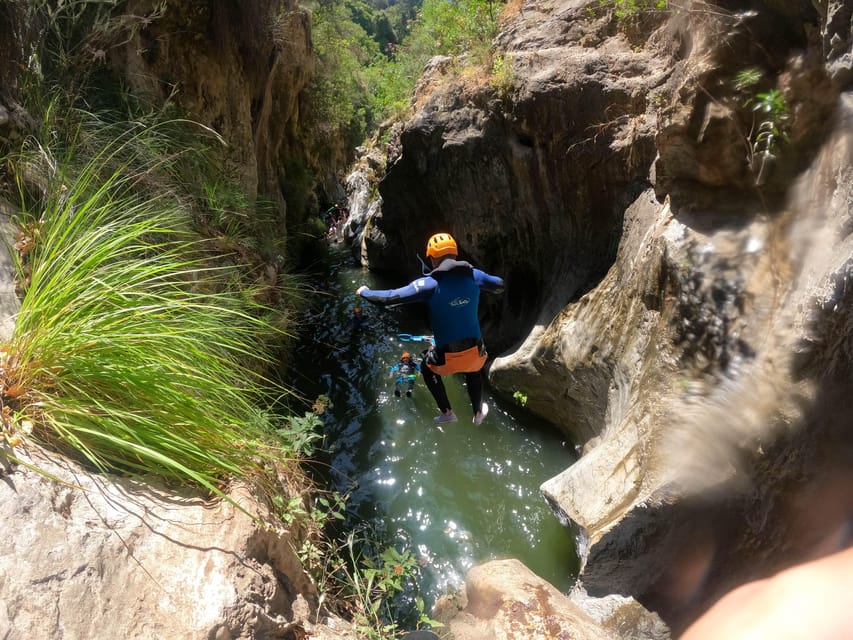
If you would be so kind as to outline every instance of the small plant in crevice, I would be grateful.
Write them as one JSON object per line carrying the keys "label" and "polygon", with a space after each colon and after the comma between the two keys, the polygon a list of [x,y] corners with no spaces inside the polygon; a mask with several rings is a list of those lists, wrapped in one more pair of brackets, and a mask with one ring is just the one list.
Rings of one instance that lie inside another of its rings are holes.
{"label": "small plant in crevice", "polygon": [[611,10],[616,17],[621,20],[632,17],[642,12],[657,11],[661,11],[667,9],[669,5],[668,0],[599,0],[599,5],[604,8]]}
{"label": "small plant in crevice", "polygon": [[765,184],[771,166],[778,156],[782,145],[788,141],[789,106],[782,92],[777,88],[773,87],[763,91],[757,91],[765,76],[759,68],[751,67],[738,72],[734,84],[735,90],[742,94],[742,106],[750,109],[752,115],[750,127],[747,138],[749,148],[748,157],[749,165],[755,177],[755,185],[760,186]]}
{"label": "small plant in crevice", "polygon": [[402,598],[416,610],[418,628],[435,628],[443,625],[425,615],[423,599],[418,595],[406,597],[406,593],[411,592],[419,567],[417,557],[408,549],[399,550],[393,545],[386,546],[379,551],[373,536],[366,530],[350,532],[327,564],[324,585],[338,589],[336,601],[343,604],[345,608],[344,614],[351,618],[355,624],[359,636],[373,640],[390,640],[397,637],[401,631],[397,620],[396,601]]}
{"label": "small plant in crevice", "polygon": [[[332,522],[344,519],[346,497],[334,492],[316,491],[314,495],[309,499],[302,495],[285,496],[281,495],[273,496],[272,503],[278,517],[284,525],[300,533],[301,538],[294,540],[296,553],[304,569],[315,578],[321,575],[328,560],[329,547],[325,542],[325,530]],[[325,591],[321,582],[320,587]]]}
{"label": "small plant in crevice", "polygon": [[528,400],[527,394],[518,390],[513,393],[513,398],[518,405],[522,407],[526,407]]}
{"label": "small plant in crevice", "polygon": [[297,455],[308,458],[315,452],[315,443],[323,437],[318,431],[320,421],[316,413],[306,412],[302,417],[289,415],[285,421],[286,425],[276,429],[275,433],[281,440],[291,443],[291,450]]}
{"label": "small plant in crevice", "polygon": [[514,89],[515,79],[515,74],[511,64],[505,55],[497,55],[492,63],[491,74],[489,82],[490,86],[497,91],[498,95],[502,98],[508,98]]}

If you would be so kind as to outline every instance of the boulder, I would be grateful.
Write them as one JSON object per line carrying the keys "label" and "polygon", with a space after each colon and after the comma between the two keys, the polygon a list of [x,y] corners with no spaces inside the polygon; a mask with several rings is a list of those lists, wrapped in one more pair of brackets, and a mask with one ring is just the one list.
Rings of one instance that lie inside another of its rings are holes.
{"label": "boulder", "polygon": [[229,500],[206,498],[196,493],[167,487],[157,482],[89,473],[75,463],[30,444],[13,452],[30,466],[7,463],[0,485],[0,516],[7,527],[0,546],[0,586],[4,595],[0,608],[0,636],[7,639],[58,638],[89,640],[98,638],[195,640],[202,638],[221,640],[261,638],[304,638],[308,629],[318,638],[349,637],[346,627],[334,632],[318,612],[318,593],[294,552],[292,534],[278,526],[249,488],[236,485],[228,491]]}
{"label": "boulder", "polygon": [[[491,561],[471,569],[466,577],[466,593],[459,603],[460,609],[449,619],[448,626],[454,640],[508,640],[518,638],[551,638],[568,637],[580,639],[616,640],[616,636],[606,632],[565,596],[537,576],[517,560]],[[447,615],[442,609],[444,602],[435,606],[441,618]]]}

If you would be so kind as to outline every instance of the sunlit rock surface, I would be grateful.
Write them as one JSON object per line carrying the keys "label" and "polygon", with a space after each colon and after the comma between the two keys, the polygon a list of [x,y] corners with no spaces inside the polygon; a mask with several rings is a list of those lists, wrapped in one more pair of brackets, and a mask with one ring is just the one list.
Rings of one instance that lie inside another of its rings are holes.
{"label": "sunlit rock surface", "polygon": [[447,622],[447,631],[454,640],[498,640],[568,638],[579,640],[652,640],[668,637],[668,630],[658,618],[627,598],[614,598],[596,601],[584,597],[585,609],[534,574],[517,560],[500,560],[489,562],[473,568],[467,576],[465,593],[456,598],[448,597],[436,605],[436,615]]}
{"label": "sunlit rock surface", "polygon": [[0,515],[7,526],[0,542],[0,580],[3,596],[0,606],[0,636],[9,640],[44,638],[200,639],[285,638],[310,630],[318,638],[351,638],[347,629],[331,630],[317,612],[318,596],[294,552],[288,532],[275,529],[262,504],[244,489],[236,488],[229,494],[247,513],[222,500],[206,501],[196,495],[169,490],[154,483],[91,474],[57,456],[47,457],[32,446],[14,452],[56,479],[51,479],[18,465],[13,473],[4,473],[0,487]]}

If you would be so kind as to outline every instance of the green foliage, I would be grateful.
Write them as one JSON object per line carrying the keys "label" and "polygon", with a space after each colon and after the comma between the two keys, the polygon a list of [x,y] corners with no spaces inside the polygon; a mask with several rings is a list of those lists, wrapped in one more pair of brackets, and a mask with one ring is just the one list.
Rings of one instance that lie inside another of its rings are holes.
{"label": "green foliage", "polygon": [[510,62],[507,61],[506,56],[500,55],[495,58],[493,62],[490,84],[498,93],[502,98],[510,95],[514,87],[515,79],[515,75]]}
{"label": "green foliage", "polygon": [[[342,546],[329,556],[330,560],[321,581],[329,589],[336,589],[340,601],[348,605],[348,613],[355,623],[359,636],[376,640],[390,640],[397,637],[399,629],[395,619],[392,601],[412,585],[419,566],[415,555],[409,550],[401,551],[389,545],[377,553],[373,549],[373,539],[363,533],[350,532]],[[440,627],[440,623],[430,619],[424,612],[424,603],[420,597],[414,597],[414,603],[418,614],[417,627]]]}
{"label": "green foliage", "polygon": [[371,39],[363,27],[356,23],[347,5],[342,2],[322,3],[313,10],[313,41],[318,64],[311,96],[315,120],[330,128],[334,132],[344,131],[353,142],[360,142],[363,138],[367,127],[372,126],[375,120],[363,70],[382,57],[376,42]]}
{"label": "green foliage", "polygon": [[749,108],[753,115],[749,133],[746,135],[749,145],[749,160],[751,168],[756,175],[756,184],[760,185],[765,182],[769,166],[776,158],[782,145],[788,141],[789,107],[781,91],[774,87],[761,91],[757,89],[766,83],[762,70],[752,67],[741,71],[735,76],[734,89],[741,94],[743,106]]}
{"label": "green foliage", "polygon": [[397,60],[378,60],[365,69],[364,74],[365,81],[371,92],[371,99],[377,122],[381,122],[390,117],[399,117],[406,112],[410,104],[412,90],[422,67],[416,71],[407,63],[411,61],[404,58]]}
{"label": "green foliage", "polygon": [[599,4],[605,7],[612,9],[617,18],[622,19],[629,18],[643,12],[664,10],[668,8],[668,0],[599,0]]}
{"label": "green foliage", "polygon": [[493,38],[497,35],[500,6],[495,2],[488,0],[463,0],[453,3],[442,0],[425,0],[409,39],[405,41],[407,55],[423,63],[435,55],[457,56],[463,53],[483,48],[489,49]]}
{"label": "green foliage", "polygon": [[42,142],[31,139],[19,153],[6,158],[17,188],[22,232],[17,243],[22,300],[14,334],[5,351],[3,402],[15,422],[32,424],[32,436],[63,451],[74,452],[97,469],[158,476],[193,483],[218,493],[221,480],[230,475],[249,476],[260,472],[265,463],[305,452],[303,442],[294,447],[273,438],[280,418],[266,409],[286,392],[259,374],[271,360],[264,336],[280,332],[262,318],[268,311],[242,283],[240,265],[212,264],[210,243],[195,234],[182,187],[174,182],[183,155],[191,150],[174,150],[166,133],[178,123],[105,123],[88,114],[48,110],[42,124],[47,133]]}
{"label": "green foliage", "polygon": [[379,35],[379,19],[374,19],[371,27],[373,40],[365,26],[368,22],[364,8],[350,6],[351,0],[321,4],[315,11],[314,40],[319,59],[316,93],[320,111],[334,126],[350,123],[350,130],[354,132],[361,126],[361,133],[367,133],[389,117],[402,115],[409,106],[414,87],[429,59],[437,55],[458,56],[473,52],[476,59],[486,60],[493,39],[497,33],[499,4],[489,0],[462,0],[452,3],[445,0],[426,0],[412,23],[405,28],[395,27],[395,34],[405,33],[400,43],[392,42],[385,43]]}
{"label": "green foliage", "polygon": [[122,80],[111,73],[106,63],[110,49],[130,41],[137,31],[163,15],[168,0],[154,0],[145,10],[130,14],[121,11],[125,3],[121,0],[31,0],[27,5],[27,23],[35,25],[40,35],[31,52],[31,65],[38,73],[42,72],[71,95],[80,96],[86,91],[86,103],[90,108],[97,104],[119,110],[135,100],[123,86]]}
{"label": "green foliage", "polygon": [[735,90],[741,92],[750,90],[758,84],[762,79],[763,75],[760,69],[755,67],[751,67],[737,72],[734,85]]}
{"label": "green foliage", "polygon": [[786,134],[783,130],[788,121],[789,109],[785,98],[778,89],[774,88],[766,92],[757,93],[751,102],[752,110],[762,117],[756,138],[756,142],[764,148],[775,144],[774,140],[781,138]]}
{"label": "green foliage", "polygon": [[276,433],[282,441],[289,443],[293,452],[307,458],[313,454],[315,449],[315,443],[323,437],[316,431],[321,423],[316,413],[306,412],[302,417],[290,415],[287,419],[287,426],[277,429]]}
{"label": "green foliage", "polygon": [[521,391],[515,391],[513,395],[513,399],[514,399],[516,403],[522,407],[526,407],[528,400],[527,394]]}
{"label": "green foliage", "polygon": [[324,531],[331,522],[344,520],[345,498],[336,492],[327,493],[316,492],[310,510],[305,508],[306,500],[301,497],[291,497],[286,505],[282,496],[276,495],[274,502],[280,505],[281,520],[288,526],[298,524],[305,533],[304,538],[296,551],[303,567],[313,575],[322,575],[323,569],[329,561],[329,547],[324,541]]}

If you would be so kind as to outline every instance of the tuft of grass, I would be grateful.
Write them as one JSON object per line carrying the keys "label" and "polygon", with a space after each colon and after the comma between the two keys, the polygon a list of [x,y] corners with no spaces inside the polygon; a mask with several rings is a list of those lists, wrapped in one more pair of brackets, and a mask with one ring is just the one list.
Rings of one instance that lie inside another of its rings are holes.
{"label": "tuft of grass", "polygon": [[[82,169],[52,157],[48,149],[32,144],[33,153],[11,159],[21,199],[21,235],[17,243],[22,302],[13,337],[0,351],[0,399],[10,425],[26,425],[33,438],[61,450],[73,453],[99,470],[156,476],[197,484],[217,493],[224,477],[259,475],[267,462],[299,453],[272,436],[282,419],[268,409],[284,391],[259,374],[272,361],[264,337],[277,331],[265,318],[269,311],[239,282],[238,267],[211,263],[209,243],[189,230],[191,217],[183,200],[167,188],[169,157],[150,153],[150,143],[161,133],[156,126],[128,126],[126,132],[103,146]],[[41,166],[39,185],[44,198],[33,198],[32,166]],[[73,144],[62,157],[75,158]]]}

